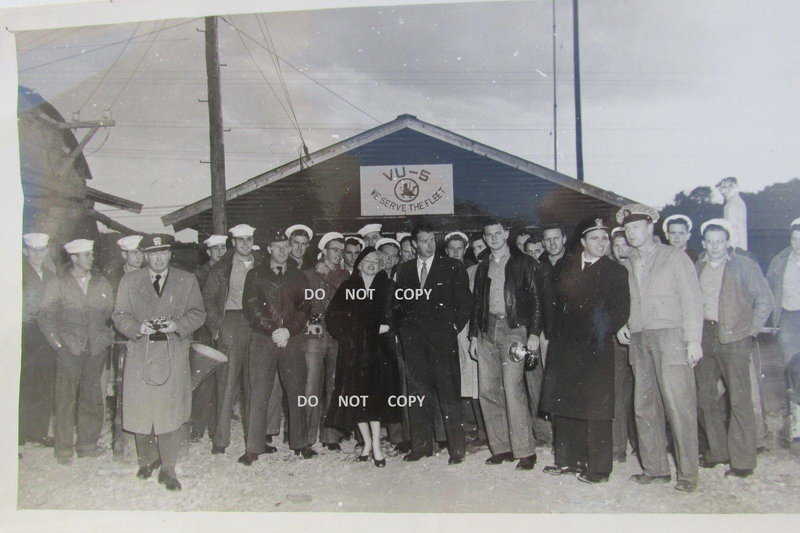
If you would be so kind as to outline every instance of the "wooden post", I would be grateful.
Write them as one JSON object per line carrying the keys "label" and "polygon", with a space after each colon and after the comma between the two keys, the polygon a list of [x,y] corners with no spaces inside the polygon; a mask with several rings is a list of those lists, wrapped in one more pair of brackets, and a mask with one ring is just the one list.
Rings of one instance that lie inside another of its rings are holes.
{"label": "wooden post", "polygon": [[584,181],[582,138],[581,98],[580,93],[580,70],[579,47],[578,1],[579,0],[573,0],[573,39],[574,61],[574,84],[575,106],[576,136],[576,150],[577,180]]}
{"label": "wooden post", "polygon": [[220,71],[218,45],[217,18],[213,16],[205,17],[205,42],[208,96],[209,122],[210,157],[212,213],[212,225],[214,234],[226,235],[227,231],[227,224],[225,207],[226,193],[222,108],[221,104]]}

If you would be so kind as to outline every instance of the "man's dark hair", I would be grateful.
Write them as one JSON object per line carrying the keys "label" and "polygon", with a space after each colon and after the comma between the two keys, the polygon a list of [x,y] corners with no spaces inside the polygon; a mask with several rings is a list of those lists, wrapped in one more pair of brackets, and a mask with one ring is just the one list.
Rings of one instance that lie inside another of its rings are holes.
{"label": "man's dark hair", "polygon": [[677,218],[679,219],[674,219],[669,221],[667,224],[667,231],[669,231],[670,227],[673,225],[677,224],[684,225],[688,233],[689,229],[689,225],[685,219]]}
{"label": "man's dark hair", "polygon": [[307,238],[308,238],[308,234],[304,230],[300,229],[296,229],[298,230],[295,230],[290,234],[289,239],[291,239],[295,237],[296,236],[303,236]]}
{"label": "man's dark hair", "polygon": [[566,235],[563,226],[559,224],[554,223],[550,223],[543,226],[541,232],[542,230],[542,238],[543,236],[545,231],[550,230],[556,229],[559,230],[562,236]]}
{"label": "man's dark hair", "polygon": [[509,229],[508,225],[501,219],[497,217],[491,217],[484,222],[482,226],[482,234],[488,226],[499,225],[505,230]]}
{"label": "man's dark hair", "polygon": [[421,222],[415,226],[412,230],[411,235],[412,238],[416,243],[418,234],[422,232],[431,233],[435,233],[435,231],[432,224],[428,222]]}
{"label": "man's dark hair", "polygon": [[705,228],[703,232],[703,238],[705,238],[707,232],[710,231],[723,231],[727,234],[727,238],[729,241],[731,236],[729,230],[724,227],[720,225],[714,224],[710,224],[705,227]]}
{"label": "man's dark hair", "polygon": [[348,238],[343,242],[345,242],[345,246],[350,245],[354,245],[359,247],[359,250],[362,246],[362,243],[357,240],[353,238]]}
{"label": "man's dark hair", "polygon": [[410,235],[407,235],[402,238],[399,242],[401,246],[406,242],[413,242],[412,236]]}

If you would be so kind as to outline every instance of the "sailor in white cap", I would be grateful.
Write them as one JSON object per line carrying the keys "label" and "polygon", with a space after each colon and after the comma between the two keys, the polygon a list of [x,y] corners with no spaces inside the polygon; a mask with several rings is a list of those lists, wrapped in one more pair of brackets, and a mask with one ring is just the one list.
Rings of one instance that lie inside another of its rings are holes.
{"label": "sailor in white cap", "polygon": [[[767,276],[776,303],[773,313],[773,324],[779,328],[778,341],[791,378],[795,385],[792,392],[800,392],[796,379],[796,372],[792,371],[797,366],[789,363],[797,362],[796,354],[800,353],[800,218],[796,218],[789,225],[789,245],[775,256],[770,263]],[[789,403],[789,415],[786,419],[786,424],[790,450],[796,457],[800,457],[800,404],[793,401]]]}
{"label": "sailor in white cap", "polygon": [[[223,235],[212,235],[203,241],[205,247],[205,251],[209,259],[195,270],[201,290],[204,286],[211,268],[215,264],[220,261],[227,251],[227,236]],[[254,249],[256,247],[252,244],[250,248]]]}
{"label": "sailor in white cap", "polygon": [[[217,369],[213,378],[216,382],[216,424],[212,437],[212,454],[224,454],[226,448],[230,445],[232,420],[237,392],[244,385],[245,399],[249,393],[250,384],[245,378],[249,361],[250,327],[243,311],[243,294],[247,274],[262,262],[262,254],[252,251],[255,228],[246,224],[240,224],[230,228],[232,250],[227,250],[223,255],[209,270],[209,274],[201,289],[206,315],[205,325],[209,332],[212,340],[216,340],[218,349],[227,355],[228,362]],[[191,438],[198,440],[202,435],[202,424],[196,424]]]}
{"label": "sailor in white cap", "polygon": [[[69,255],[71,264],[61,275],[50,280],[47,285],[38,320],[47,341],[58,354],[56,360],[55,437],[55,454],[59,464],[71,464],[75,447],[79,457],[100,456],[104,452],[97,445],[104,417],[103,397],[100,393],[100,378],[114,334],[109,324],[114,304],[114,293],[108,281],[99,273],[93,270],[93,240],[77,239],[64,244],[64,248]],[[74,439],[76,402],[77,406],[77,443]]]}
{"label": "sailor in white cap", "polygon": [[469,244],[468,237],[463,232],[457,231],[446,234],[444,239],[445,251],[448,256],[458,261],[463,263],[464,255]]}
{"label": "sailor in white cap", "polygon": [[392,271],[399,261],[400,247],[399,242],[391,238],[382,238],[377,241],[375,246],[380,254],[382,262],[382,269],[386,271],[390,278],[392,277]]}
{"label": "sailor in white cap", "polygon": [[626,237],[624,227],[618,226],[611,230],[611,249],[613,258],[621,263],[623,260],[628,258],[632,249],[629,245]]}
{"label": "sailor in white cap", "polygon": [[693,225],[691,220],[688,216],[680,214],[674,214],[665,218],[662,224],[662,230],[669,244],[687,253],[694,263],[696,262],[698,253],[687,245],[691,236],[691,232]]}
{"label": "sailor in white cap", "polygon": [[[724,476],[745,477],[751,475],[756,464],[757,436],[759,429],[755,411],[756,404],[760,407],[760,396],[752,394],[753,385],[759,387],[758,381],[751,381],[751,355],[754,350],[754,339],[766,322],[773,307],[773,299],[767,282],[757,264],[743,253],[736,252],[729,246],[733,228],[729,220],[718,218],[704,222],[701,227],[704,251],[696,265],[703,297],[704,318],[702,343],[704,356],[695,368],[699,411],[708,440],[709,448],[700,461],[700,467],[709,468],[727,462],[731,466]],[[730,421],[727,425],[718,404],[718,383],[721,377],[724,382],[730,403]]]}
{"label": "sailor in white cap", "polygon": [[629,286],[631,297],[631,310],[628,324],[618,332],[618,339],[624,344],[629,344],[635,384],[634,401],[643,473],[634,475],[631,479],[638,484],[668,483],[671,478],[664,421],[665,414],[672,431],[677,464],[677,491],[692,492],[697,488],[698,471],[697,410],[696,391],[693,368],[703,356],[701,344],[703,304],[696,272],[688,256],[677,249],[654,240],[654,225],[659,217],[656,209],[640,204],[626,204],[616,214],[617,223],[623,225],[628,242],[634,249],[625,263],[629,271]]}
{"label": "sailor in white cap", "polygon": [[48,435],[48,428],[53,409],[55,378],[55,354],[45,339],[37,323],[37,319],[47,283],[55,276],[48,253],[49,236],[44,233],[28,233],[23,236],[22,290],[23,294],[22,307],[22,339],[19,411],[19,443],[35,442],[49,447],[53,447],[53,438]]}
{"label": "sailor in white cap", "polygon": [[309,286],[315,296],[311,301],[311,313],[305,334],[305,357],[307,372],[305,396],[309,398],[313,397],[319,400],[317,404],[307,409],[308,446],[314,446],[318,437],[323,447],[332,450],[339,450],[343,433],[334,427],[322,426],[321,422],[333,397],[337,352],[337,343],[328,332],[323,318],[329,304],[340,284],[350,276],[341,265],[345,244],[344,236],[338,232],[328,232],[322,236],[318,244],[321,259],[314,268],[308,269],[304,272]]}
{"label": "sailor in white cap", "polygon": [[307,265],[304,264],[305,259],[305,255],[309,247],[310,240],[313,238],[314,233],[308,226],[301,224],[295,224],[286,229],[285,235],[289,240],[291,247],[290,257],[295,261],[300,269],[304,269]]}
{"label": "sailor in white cap", "polygon": [[138,247],[143,237],[140,235],[131,235],[120,238],[116,242],[120,250],[122,263],[114,262],[111,267],[106,270],[105,274],[112,286],[116,289],[121,279],[124,275],[141,267],[144,261],[144,254]]}
{"label": "sailor in white cap", "polygon": [[357,233],[363,238],[366,246],[375,246],[377,242],[381,237],[380,233],[382,228],[382,224],[372,223],[366,225],[359,229]]}

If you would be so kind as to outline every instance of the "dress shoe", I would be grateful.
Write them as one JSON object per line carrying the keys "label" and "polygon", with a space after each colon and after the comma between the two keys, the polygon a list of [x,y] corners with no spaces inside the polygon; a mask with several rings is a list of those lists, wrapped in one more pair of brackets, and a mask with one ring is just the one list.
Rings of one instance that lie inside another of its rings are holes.
{"label": "dress shoe", "polygon": [[56,457],[58,464],[65,465],[69,465],[73,464],[73,457],[71,456],[60,456]]}
{"label": "dress shoe", "polygon": [[433,455],[431,451],[426,452],[422,451],[413,451],[403,456],[403,461],[412,462],[418,461],[424,457],[430,457]]}
{"label": "dress shoe", "polygon": [[326,448],[331,451],[341,451],[341,447],[340,444],[336,443],[323,443],[323,448]]}
{"label": "dress shoe", "polygon": [[267,444],[271,444],[273,436],[271,435],[267,435],[266,438],[265,443]]}
{"label": "dress shoe", "polygon": [[298,450],[294,450],[295,455],[302,456],[303,459],[309,459],[319,454],[309,446],[304,447]]}
{"label": "dress shoe", "polygon": [[489,457],[485,462],[485,464],[490,465],[498,465],[504,462],[514,462],[513,452],[503,452],[505,453],[495,454]]}
{"label": "dress shoe", "polygon": [[447,442],[445,441],[436,441],[436,443],[438,447],[438,451],[443,451],[447,449]]}
{"label": "dress shoe", "polygon": [[86,450],[77,451],[77,455],[79,458],[90,457],[98,457],[103,456],[104,452],[102,448],[96,446]]}
{"label": "dress shoe", "polygon": [[639,474],[631,475],[630,480],[635,482],[639,484],[644,484],[661,483],[665,484],[671,482],[671,475],[655,476],[650,476],[644,473]]}
{"label": "dress shoe", "polygon": [[376,467],[381,468],[385,467],[386,463],[386,459],[385,458],[380,460],[376,459],[373,459]]}
{"label": "dress shoe", "polygon": [[697,486],[695,482],[684,480],[680,480],[675,484],[675,489],[679,491],[684,492],[690,493],[695,491]]}
{"label": "dress shoe", "polygon": [[43,447],[52,448],[55,446],[55,441],[54,437],[48,436],[44,436],[37,440],[37,443]]}
{"label": "dress shoe", "polygon": [[148,465],[143,466],[138,469],[136,476],[140,479],[145,480],[150,478],[154,470],[161,465],[160,460],[156,460]]}
{"label": "dress shoe", "polygon": [[733,467],[725,472],[724,477],[729,477],[746,478],[753,474],[753,469],[738,469]]}
{"label": "dress shoe", "polygon": [[526,457],[521,458],[516,466],[516,470],[533,470],[537,461],[537,457],[535,453],[531,455]]}
{"label": "dress shoe", "polygon": [[266,444],[265,445],[265,449],[263,453],[268,454],[276,453],[278,451],[277,447]]}
{"label": "dress shoe", "polygon": [[410,452],[411,448],[411,444],[410,441],[404,441],[394,446],[398,453],[400,453],[405,454]]}
{"label": "dress shoe", "polygon": [[225,447],[214,445],[212,445],[212,448],[211,453],[215,455],[218,454],[225,454]]}
{"label": "dress shoe", "polygon": [[622,452],[613,455],[613,461],[621,463],[625,463],[627,459],[627,455],[626,452]]}
{"label": "dress shoe", "polygon": [[584,471],[580,468],[568,466],[560,466],[555,465],[551,466],[545,466],[543,470],[544,473],[555,476],[558,476],[566,474],[581,473]]}
{"label": "dress shoe", "polygon": [[592,484],[606,482],[609,480],[609,475],[603,475],[586,472],[578,473],[577,479],[582,482],[589,484]]}
{"label": "dress shoe", "polygon": [[730,461],[711,461],[704,458],[706,457],[701,457],[699,460],[699,466],[703,468],[710,469],[715,467],[721,464],[726,464]]}
{"label": "dress shoe", "polygon": [[464,457],[462,456],[451,456],[448,460],[448,465],[453,465],[460,464],[464,462]]}
{"label": "dress shoe", "polygon": [[254,462],[258,460],[258,453],[251,452],[247,452],[238,458],[238,462],[246,466],[250,466]]}
{"label": "dress shoe", "polygon": [[166,489],[170,491],[178,491],[182,489],[181,485],[172,469],[168,470],[162,468],[159,473],[158,480],[159,484],[164,484]]}

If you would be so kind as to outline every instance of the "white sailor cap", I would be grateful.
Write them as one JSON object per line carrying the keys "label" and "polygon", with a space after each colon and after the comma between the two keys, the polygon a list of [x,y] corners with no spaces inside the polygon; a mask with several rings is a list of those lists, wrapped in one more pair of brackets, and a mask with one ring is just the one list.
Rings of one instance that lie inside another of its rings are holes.
{"label": "white sailor cap", "polygon": [[137,249],[143,237],[144,236],[138,235],[131,235],[120,238],[116,242],[119,247],[123,251],[133,251]]}
{"label": "white sailor cap", "polygon": [[76,239],[65,244],[64,248],[68,254],[75,254],[92,251],[93,247],[93,241],[85,239]]}
{"label": "white sailor cap", "polygon": [[668,227],[671,222],[676,221],[680,221],[686,224],[687,228],[687,232],[690,232],[693,226],[691,219],[688,216],[680,214],[676,214],[668,216],[664,221],[662,225],[662,229],[665,234],[668,232]]}
{"label": "white sailor cap", "polygon": [[252,251],[260,251],[261,249],[262,248],[258,245],[254,244],[251,248]]}
{"label": "white sailor cap", "polygon": [[733,232],[733,228],[730,222],[723,218],[715,218],[709,220],[705,222],[701,225],[701,235],[704,235],[706,230],[708,226],[712,225],[721,227],[727,231],[729,238]]}
{"label": "white sailor cap", "polygon": [[337,232],[328,232],[322,236],[318,244],[318,249],[322,251],[330,241],[337,239],[344,239],[344,237],[341,233]]}
{"label": "white sailor cap", "polygon": [[800,228],[800,218],[797,218],[793,220],[790,225],[790,229],[793,229]]}
{"label": "white sailor cap", "polygon": [[611,236],[612,238],[616,236],[618,234],[625,234],[625,231],[623,226],[617,226],[611,230]]}
{"label": "white sailor cap", "polygon": [[368,234],[381,231],[382,225],[375,223],[367,224],[356,232],[363,237],[364,237]]}
{"label": "white sailor cap", "polygon": [[400,249],[400,245],[398,241],[394,239],[385,237],[378,240],[375,246],[375,248],[379,250],[381,246],[385,245],[386,244],[390,244],[395,246],[399,249]]}
{"label": "white sailor cap", "polygon": [[397,232],[395,238],[397,239],[395,240],[401,241],[405,238],[407,237],[411,237],[411,233],[407,232]]}
{"label": "white sailor cap", "polygon": [[302,231],[305,232],[309,239],[309,240],[313,238],[314,233],[308,226],[301,224],[295,224],[286,229],[285,233],[286,237],[292,238],[291,237],[292,234],[298,231]]}
{"label": "white sailor cap", "polygon": [[466,234],[462,232],[458,231],[454,231],[449,233],[445,235],[444,241],[446,242],[453,237],[457,236],[462,238],[464,241],[467,247],[469,246],[469,240]]}
{"label": "white sailor cap", "polygon": [[223,235],[212,235],[203,241],[204,245],[209,248],[216,246],[222,245],[226,244],[227,236]]}
{"label": "white sailor cap", "polygon": [[23,235],[23,242],[26,247],[31,248],[43,248],[47,246],[49,241],[49,235],[44,233],[28,233]]}
{"label": "white sailor cap", "polygon": [[246,224],[240,224],[228,229],[231,236],[235,238],[248,237],[252,237],[255,230],[255,228]]}

